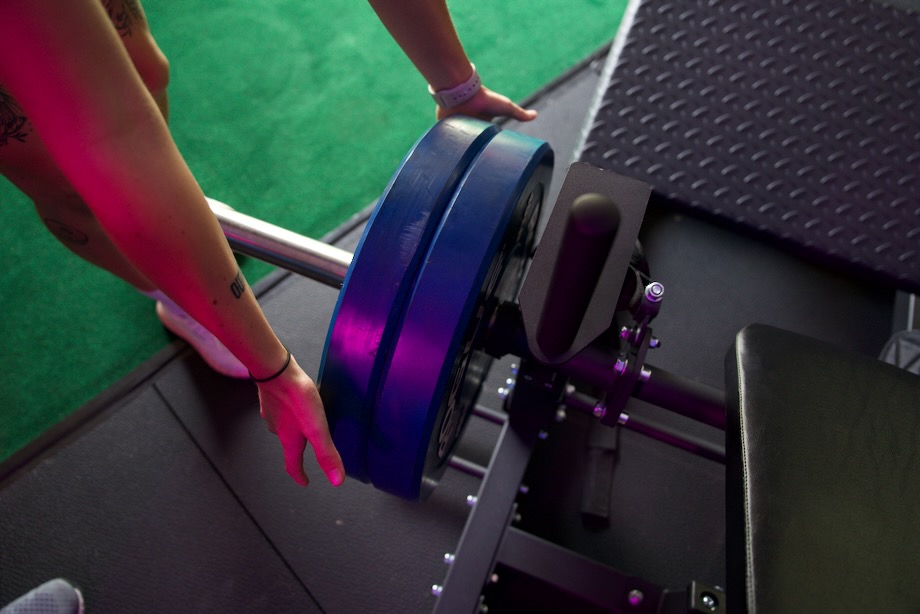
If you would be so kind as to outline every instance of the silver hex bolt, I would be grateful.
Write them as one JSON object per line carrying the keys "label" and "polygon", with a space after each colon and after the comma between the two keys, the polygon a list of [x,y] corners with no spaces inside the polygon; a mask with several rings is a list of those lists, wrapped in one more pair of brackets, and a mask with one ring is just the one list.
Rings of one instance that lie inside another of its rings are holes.
{"label": "silver hex bolt", "polygon": [[645,287],[645,297],[651,302],[657,303],[663,299],[664,291],[664,285],[657,281],[656,282],[652,282]]}
{"label": "silver hex bolt", "polygon": [[455,561],[456,555],[453,553],[448,552],[444,554],[443,561],[445,564],[450,565]]}
{"label": "silver hex bolt", "polygon": [[626,371],[628,364],[628,360],[622,359],[623,358],[618,358],[613,368],[614,372],[621,375]]}
{"label": "silver hex bolt", "polygon": [[474,495],[468,495],[466,498],[466,503],[471,507],[475,506],[478,501],[478,497]]}
{"label": "silver hex bolt", "polygon": [[602,402],[599,401],[595,406],[593,410],[593,415],[598,418],[602,418],[606,415],[607,409],[606,405]]}
{"label": "silver hex bolt", "polygon": [[443,587],[442,585],[434,584],[432,587],[431,591],[432,595],[436,597],[440,597],[443,591]]}
{"label": "silver hex bolt", "polygon": [[713,594],[708,592],[704,592],[700,597],[701,604],[709,611],[714,612],[718,609],[719,605],[719,601]]}
{"label": "silver hex bolt", "polygon": [[634,589],[629,592],[628,597],[628,601],[631,606],[636,607],[640,606],[644,599],[644,593],[640,590]]}

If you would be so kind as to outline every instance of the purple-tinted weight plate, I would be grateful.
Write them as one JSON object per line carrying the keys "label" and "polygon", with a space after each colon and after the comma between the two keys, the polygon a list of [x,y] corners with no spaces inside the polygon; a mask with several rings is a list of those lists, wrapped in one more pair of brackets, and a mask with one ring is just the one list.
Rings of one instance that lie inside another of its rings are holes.
{"label": "purple-tinted weight plate", "polygon": [[334,441],[343,459],[348,476],[369,482],[366,455],[368,433],[380,376],[398,322],[401,318],[404,305],[430,241],[459,182],[470,164],[481,149],[499,130],[493,124],[467,118],[452,117],[435,124],[410,150],[379,200],[368,222],[344,281],[328,332],[319,373],[319,385]]}
{"label": "purple-tinted weight plate", "polygon": [[477,347],[493,307],[501,301],[515,300],[533,242],[541,204],[551,176],[552,152],[547,143],[504,130],[484,147],[465,175],[430,245],[399,324],[380,387],[368,441],[368,468],[375,487],[412,501],[426,497],[439,480],[481,389],[491,358]]}

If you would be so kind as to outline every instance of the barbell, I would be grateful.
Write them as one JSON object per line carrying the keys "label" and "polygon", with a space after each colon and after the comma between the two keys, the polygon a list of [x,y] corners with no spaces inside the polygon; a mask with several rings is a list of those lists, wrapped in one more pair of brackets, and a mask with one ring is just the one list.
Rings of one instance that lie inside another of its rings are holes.
{"label": "barbell", "polygon": [[[244,253],[340,289],[324,347],[318,378],[333,438],[349,476],[406,499],[424,499],[439,481],[476,402],[493,358],[508,353],[532,356],[516,302],[534,248],[537,226],[551,177],[554,153],[545,142],[482,121],[452,116],[437,123],[412,146],[373,209],[354,254],[258,220],[212,201],[211,205],[234,252]],[[718,395],[690,383],[688,387],[662,371],[656,385],[649,386],[651,369],[642,368],[646,394],[660,400],[662,385],[671,401],[675,392],[691,400],[691,412],[718,426],[722,402]],[[617,391],[616,355],[589,349],[557,366],[604,390]],[[499,337],[507,340],[497,352],[493,328],[501,320]],[[499,317],[500,310],[510,305],[511,317]],[[634,393],[638,370],[626,394]]]}

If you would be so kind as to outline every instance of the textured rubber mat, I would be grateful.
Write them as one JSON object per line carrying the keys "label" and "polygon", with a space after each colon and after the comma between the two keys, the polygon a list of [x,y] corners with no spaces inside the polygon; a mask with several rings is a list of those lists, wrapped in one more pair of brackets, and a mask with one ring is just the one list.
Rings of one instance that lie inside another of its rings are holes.
{"label": "textured rubber mat", "polygon": [[643,180],[674,205],[702,212],[760,231],[807,254],[900,288],[920,289],[920,15],[867,1],[819,0],[679,0],[671,2],[638,2],[607,62],[607,85],[598,102],[580,156],[583,161]]}

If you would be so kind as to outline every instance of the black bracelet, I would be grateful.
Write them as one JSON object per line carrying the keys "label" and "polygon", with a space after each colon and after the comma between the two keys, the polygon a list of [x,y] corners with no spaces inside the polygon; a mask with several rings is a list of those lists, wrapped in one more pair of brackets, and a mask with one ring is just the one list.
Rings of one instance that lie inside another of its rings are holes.
{"label": "black bracelet", "polygon": [[281,369],[272,375],[265,378],[260,379],[256,378],[252,375],[251,370],[249,373],[251,381],[258,383],[263,383],[271,381],[281,376],[288,367],[291,361],[292,354],[285,346],[285,350],[287,351],[287,356],[283,366],[282,365]]}

